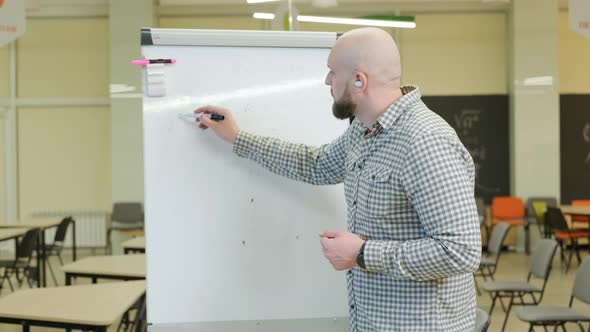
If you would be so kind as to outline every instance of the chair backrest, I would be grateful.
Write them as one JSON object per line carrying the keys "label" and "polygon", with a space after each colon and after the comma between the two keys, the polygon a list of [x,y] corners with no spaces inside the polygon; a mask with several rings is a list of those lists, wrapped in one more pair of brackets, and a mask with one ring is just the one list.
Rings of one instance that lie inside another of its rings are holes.
{"label": "chair backrest", "polygon": [[572,295],[579,300],[584,302],[590,305],[590,255],[584,259],[584,260],[578,269],[576,273]]}
{"label": "chair backrest", "polygon": [[572,200],[571,203],[572,206],[590,206],[590,200]]}
{"label": "chair backrest", "polygon": [[31,259],[33,252],[37,247],[37,242],[39,239],[40,228],[32,228],[27,231],[19,242],[17,246],[16,255],[16,259]]}
{"label": "chair backrest", "polygon": [[545,220],[546,224],[550,227],[551,231],[569,232],[569,228],[567,222],[564,217],[560,209],[558,208],[554,208],[548,207],[545,213]]}
{"label": "chair backrest", "polygon": [[58,227],[56,231],[54,239],[54,243],[62,243],[66,240],[65,239],[69,225],[73,222],[73,218],[70,216],[63,218]]}
{"label": "chair backrest", "polygon": [[479,308],[476,308],[476,314],[475,327],[474,332],[485,332],[488,330],[489,322],[489,316],[487,312]]}
{"label": "chair backrest", "polygon": [[559,206],[556,198],[552,197],[543,197],[537,196],[539,197],[529,197],[526,202],[526,214],[530,221],[536,222],[540,224],[543,224],[544,213],[547,207],[557,207]]}
{"label": "chair backrest", "polygon": [[551,264],[556,251],[558,245],[556,241],[551,239],[542,239],[539,243],[533,255],[529,265],[529,273],[538,278],[543,279],[547,278],[550,272],[551,268]]}
{"label": "chair backrest", "polygon": [[500,196],[498,197],[494,197],[492,201],[492,217],[497,218],[503,219],[520,218],[524,217],[525,213],[524,205],[521,198],[517,197],[509,196]]}
{"label": "chair backrest", "polygon": [[144,214],[142,204],[138,202],[120,202],[113,204],[113,210],[111,218],[113,222],[114,221],[122,223],[135,223],[144,221]]}
{"label": "chair backrest", "polygon": [[531,211],[532,218],[530,219],[534,219],[538,224],[543,225],[545,224],[545,220],[544,217],[546,210],[547,212],[548,205],[546,202],[542,201],[534,201],[536,202],[532,202],[532,213]]}
{"label": "chair backrest", "polygon": [[510,225],[506,223],[498,223],[493,229],[490,236],[488,244],[487,252],[494,255],[498,256],[501,251],[504,240],[510,228]]}
{"label": "chair backrest", "polygon": [[475,198],[477,210],[479,218],[480,224],[482,224],[485,222],[486,214],[486,209],[484,200],[480,197],[477,197]]}

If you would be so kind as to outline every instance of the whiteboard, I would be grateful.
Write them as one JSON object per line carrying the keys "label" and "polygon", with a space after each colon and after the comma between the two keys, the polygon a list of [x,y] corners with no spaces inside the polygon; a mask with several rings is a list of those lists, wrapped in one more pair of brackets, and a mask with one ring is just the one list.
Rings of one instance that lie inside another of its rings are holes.
{"label": "whiteboard", "polygon": [[175,58],[177,63],[163,66],[166,94],[161,97],[147,97],[145,68],[143,103],[148,324],[249,321],[340,319],[348,314],[345,273],[334,271],[322,254],[318,233],[325,229],[346,229],[346,209],[342,185],[317,186],[296,182],[273,174],[249,160],[237,157],[232,151],[232,146],[217,138],[212,131],[202,131],[193,123],[179,118],[178,114],[190,112],[200,106],[212,104],[232,109],[241,129],[256,134],[278,137],[292,142],[319,145],[331,142],[346,130],[348,123],[332,117],[330,90],[324,83],[327,55],[337,35],[328,33],[255,32],[151,29],[152,38],[142,38],[142,55],[147,59]]}

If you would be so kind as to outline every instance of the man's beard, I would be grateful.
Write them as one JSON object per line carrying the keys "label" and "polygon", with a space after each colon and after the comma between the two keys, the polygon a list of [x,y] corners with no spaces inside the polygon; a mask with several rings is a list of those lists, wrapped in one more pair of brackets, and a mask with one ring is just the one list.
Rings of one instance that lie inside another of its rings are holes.
{"label": "man's beard", "polygon": [[350,94],[347,87],[344,92],[342,97],[338,101],[334,101],[332,108],[334,116],[338,119],[349,119],[356,115],[355,114],[357,105],[352,102]]}

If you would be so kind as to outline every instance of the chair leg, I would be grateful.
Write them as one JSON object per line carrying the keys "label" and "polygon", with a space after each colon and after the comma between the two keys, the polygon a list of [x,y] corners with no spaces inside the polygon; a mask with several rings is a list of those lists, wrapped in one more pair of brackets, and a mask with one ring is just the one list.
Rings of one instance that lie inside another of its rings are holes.
{"label": "chair leg", "polygon": [[576,253],[576,257],[578,262],[578,266],[581,265],[581,259],[579,247],[578,243],[576,239],[573,239],[575,252]]}
{"label": "chair leg", "polygon": [[490,296],[492,296],[492,303],[490,307],[488,315],[491,317],[493,310],[495,306],[496,301],[498,297],[498,293],[497,292],[492,295],[490,292]]}
{"label": "chair leg", "polygon": [[11,275],[8,273],[8,269],[6,269],[5,272],[5,277],[7,280],[9,284],[11,291],[14,292],[14,288],[12,283],[10,279]]}
{"label": "chair leg", "polygon": [[58,284],[53,270],[52,265],[49,261],[47,257],[46,259],[47,265],[49,268],[50,273],[53,281],[56,287]]}
{"label": "chair leg", "polygon": [[63,260],[61,256],[61,252],[59,252],[58,251],[57,256],[62,267],[64,264]]}
{"label": "chair leg", "polygon": [[569,270],[569,266],[570,267],[573,254],[574,250],[573,245],[572,243],[572,248],[570,250],[567,261],[566,266],[566,272],[565,270],[566,274]]}
{"label": "chair leg", "polygon": [[480,289],[476,278],[474,274],[473,279],[474,277],[474,283],[476,290],[478,296],[481,296],[482,294]]}
{"label": "chair leg", "polygon": [[509,316],[513,303],[514,297],[514,293],[511,293],[510,301],[508,307],[503,324],[502,329],[501,331],[504,332],[506,327]]}
{"label": "chair leg", "polygon": [[488,269],[489,277],[493,280],[491,281],[495,281],[494,276],[494,274],[491,267],[488,266],[487,269]]}

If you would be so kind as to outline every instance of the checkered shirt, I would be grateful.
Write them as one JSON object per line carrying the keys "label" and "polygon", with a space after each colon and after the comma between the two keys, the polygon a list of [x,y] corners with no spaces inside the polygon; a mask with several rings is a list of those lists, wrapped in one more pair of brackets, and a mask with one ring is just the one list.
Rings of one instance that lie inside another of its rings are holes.
{"label": "checkered shirt", "polygon": [[344,183],[348,214],[348,230],[366,239],[365,254],[366,269],[354,268],[346,273],[350,311],[350,330],[355,332],[416,331],[473,331],[475,318],[475,291],[472,273],[479,264],[481,249],[479,224],[474,197],[474,165],[470,155],[450,126],[423,103],[418,87],[404,85],[402,97],[394,103],[379,117],[370,131],[356,119],[344,134],[330,144],[317,147],[288,143],[274,138],[262,137],[241,131],[234,145],[234,153],[255,161],[274,173],[296,180],[318,185]]}

